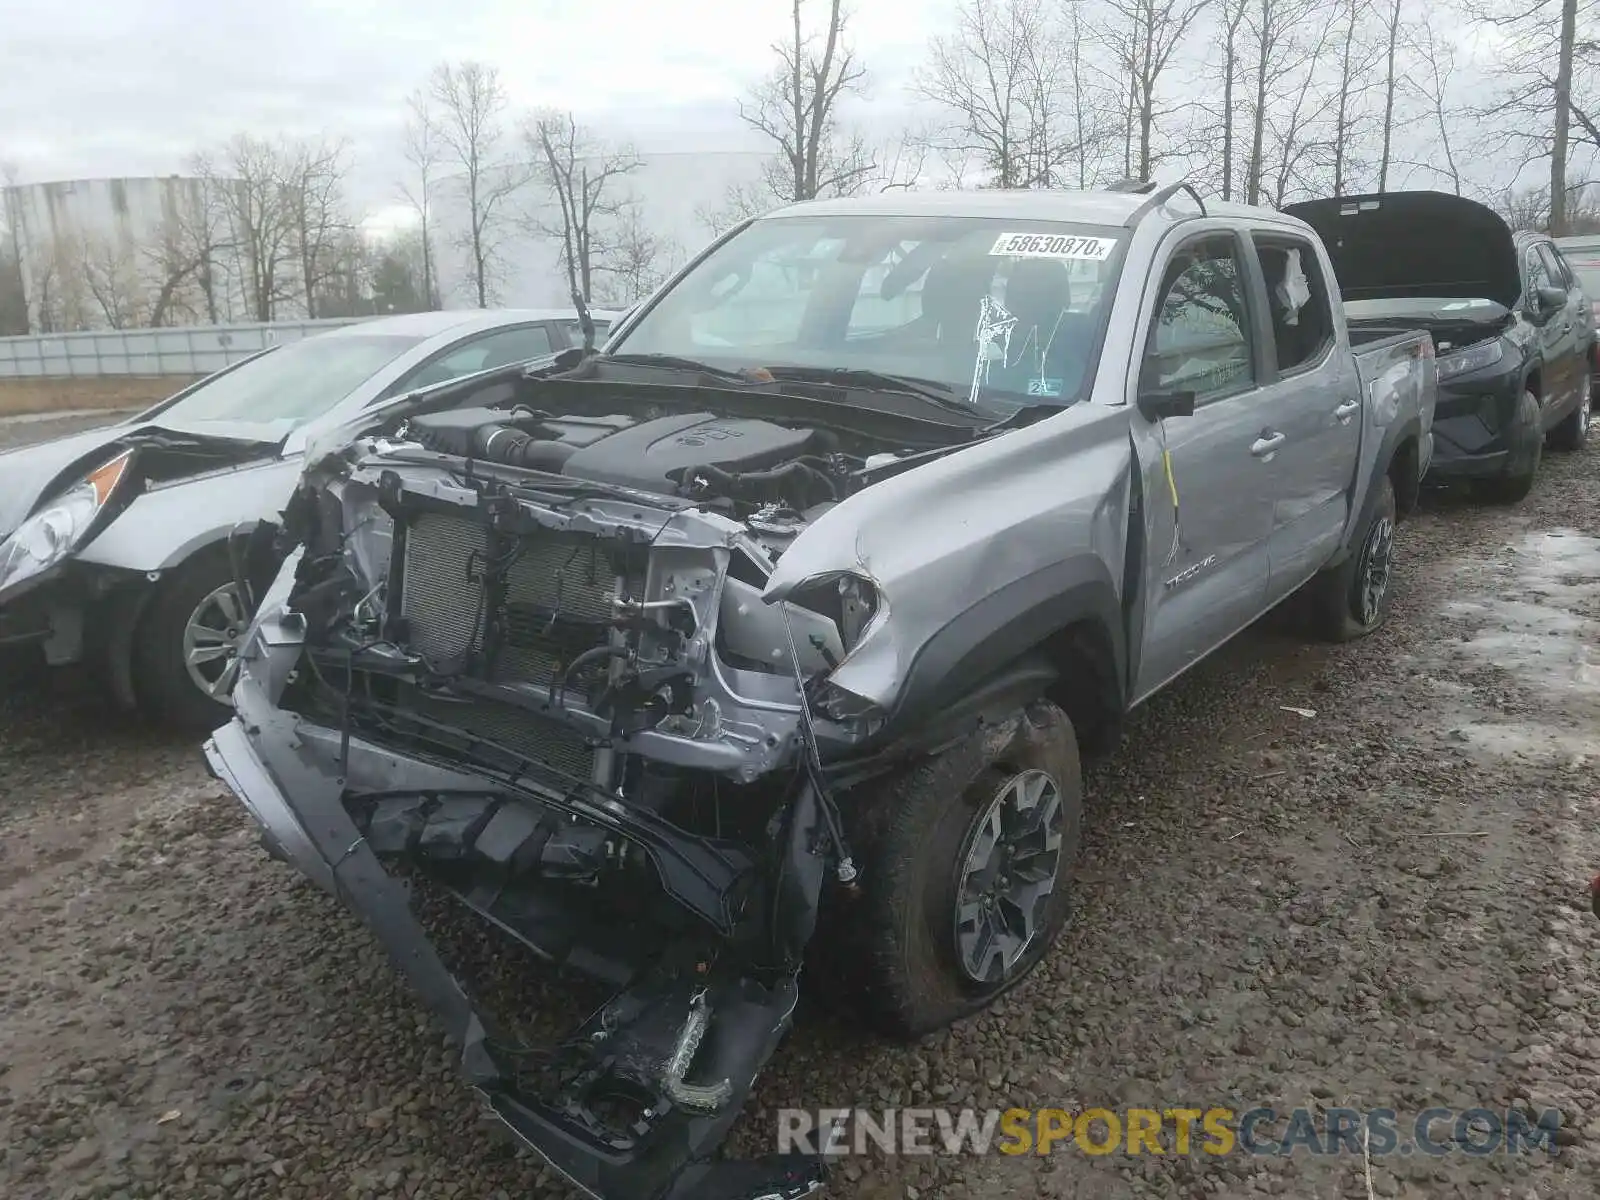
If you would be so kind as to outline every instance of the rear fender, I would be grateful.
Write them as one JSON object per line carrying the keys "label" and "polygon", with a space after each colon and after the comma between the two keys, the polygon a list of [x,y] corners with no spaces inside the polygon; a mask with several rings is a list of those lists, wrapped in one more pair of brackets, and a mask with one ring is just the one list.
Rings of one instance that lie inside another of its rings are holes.
{"label": "rear fender", "polygon": [[1369,471],[1365,473],[1365,484],[1359,505],[1354,508],[1352,521],[1347,528],[1339,552],[1328,565],[1333,566],[1345,561],[1355,551],[1377,505],[1383,481],[1388,478],[1400,446],[1408,440],[1419,440],[1421,435],[1420,419],[1412,419],[1392,425],[1386,429]]}

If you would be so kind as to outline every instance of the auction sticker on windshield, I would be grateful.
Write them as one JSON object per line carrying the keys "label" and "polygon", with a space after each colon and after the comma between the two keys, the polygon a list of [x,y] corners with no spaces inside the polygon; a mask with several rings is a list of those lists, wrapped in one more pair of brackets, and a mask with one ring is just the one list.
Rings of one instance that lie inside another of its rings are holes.
{"label": "auction sticker on windshield", "polygon": [[1116,244],[1116,239],[1087,236],[1056,235],[1017,232],[1000,234],[989,253],[996,256],[1028,257],[1096,261],[1102,261],[1109,257]]}

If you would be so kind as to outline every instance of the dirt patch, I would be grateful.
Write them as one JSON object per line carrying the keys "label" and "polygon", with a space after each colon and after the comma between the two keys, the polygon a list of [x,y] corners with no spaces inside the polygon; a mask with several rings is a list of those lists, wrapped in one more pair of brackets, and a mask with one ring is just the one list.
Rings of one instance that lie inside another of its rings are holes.
{"label": "dirt patch", "polygon": [[32,378],[0,378],[0,416],[78,410],[99,410],[140,408],[165,398],[194,382],[197,376],[144,376]]}

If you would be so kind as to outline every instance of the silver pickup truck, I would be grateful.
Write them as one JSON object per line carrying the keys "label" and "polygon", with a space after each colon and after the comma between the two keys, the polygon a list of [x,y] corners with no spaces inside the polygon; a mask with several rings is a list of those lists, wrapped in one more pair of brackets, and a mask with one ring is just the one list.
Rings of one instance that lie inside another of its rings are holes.
{"label": "silver pickup truck", "polygon": [[[1395,534],[1429,463],[1436,373],[1429,335],[1402,333],[1352,348],[1325,249],[1305,223],[1265,210],[1207,202],[1184,187],[1100,192],[907,194],[799,204],[746,224],[714,244],[622,322],[603,350],[424,390],[316,449],[278,537],[287,563],[265,592],[241,653],[235,718],[206,744],[207,760],[260,823],[267,846],[365,918],[459,1044],[463,1073],[515,1132],[579,1186],[606,1199],[799,1197],[822,1186],[817,1157],[727,1163],[712,1156],[793,1014],[801,979],[890,1034],[920,1035],[982,1009],[1039,963],[1065,922],[1084,797],[1079,752],[1105,749],[1128,710],[1291,595],[1320,635],[1351,639],[1385,618]],[[613,984],[616,994],[570,1037],[533,1059],[512,1034],[520,1014],[488,1014],[410,911],[411,885],[442,891],[540,955]]]}

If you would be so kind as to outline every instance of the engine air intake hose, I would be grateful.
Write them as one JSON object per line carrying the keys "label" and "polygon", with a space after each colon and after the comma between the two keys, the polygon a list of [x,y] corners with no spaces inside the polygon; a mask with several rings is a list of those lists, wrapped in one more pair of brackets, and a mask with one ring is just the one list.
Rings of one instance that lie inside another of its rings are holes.
{"label": "engine air intake hose", "polygon": [[573,446],[536,437],[509,425],[488,425],[477,429],[474,441],[478,456],[487,461],[513,466],[558,473],[577,449]]}

